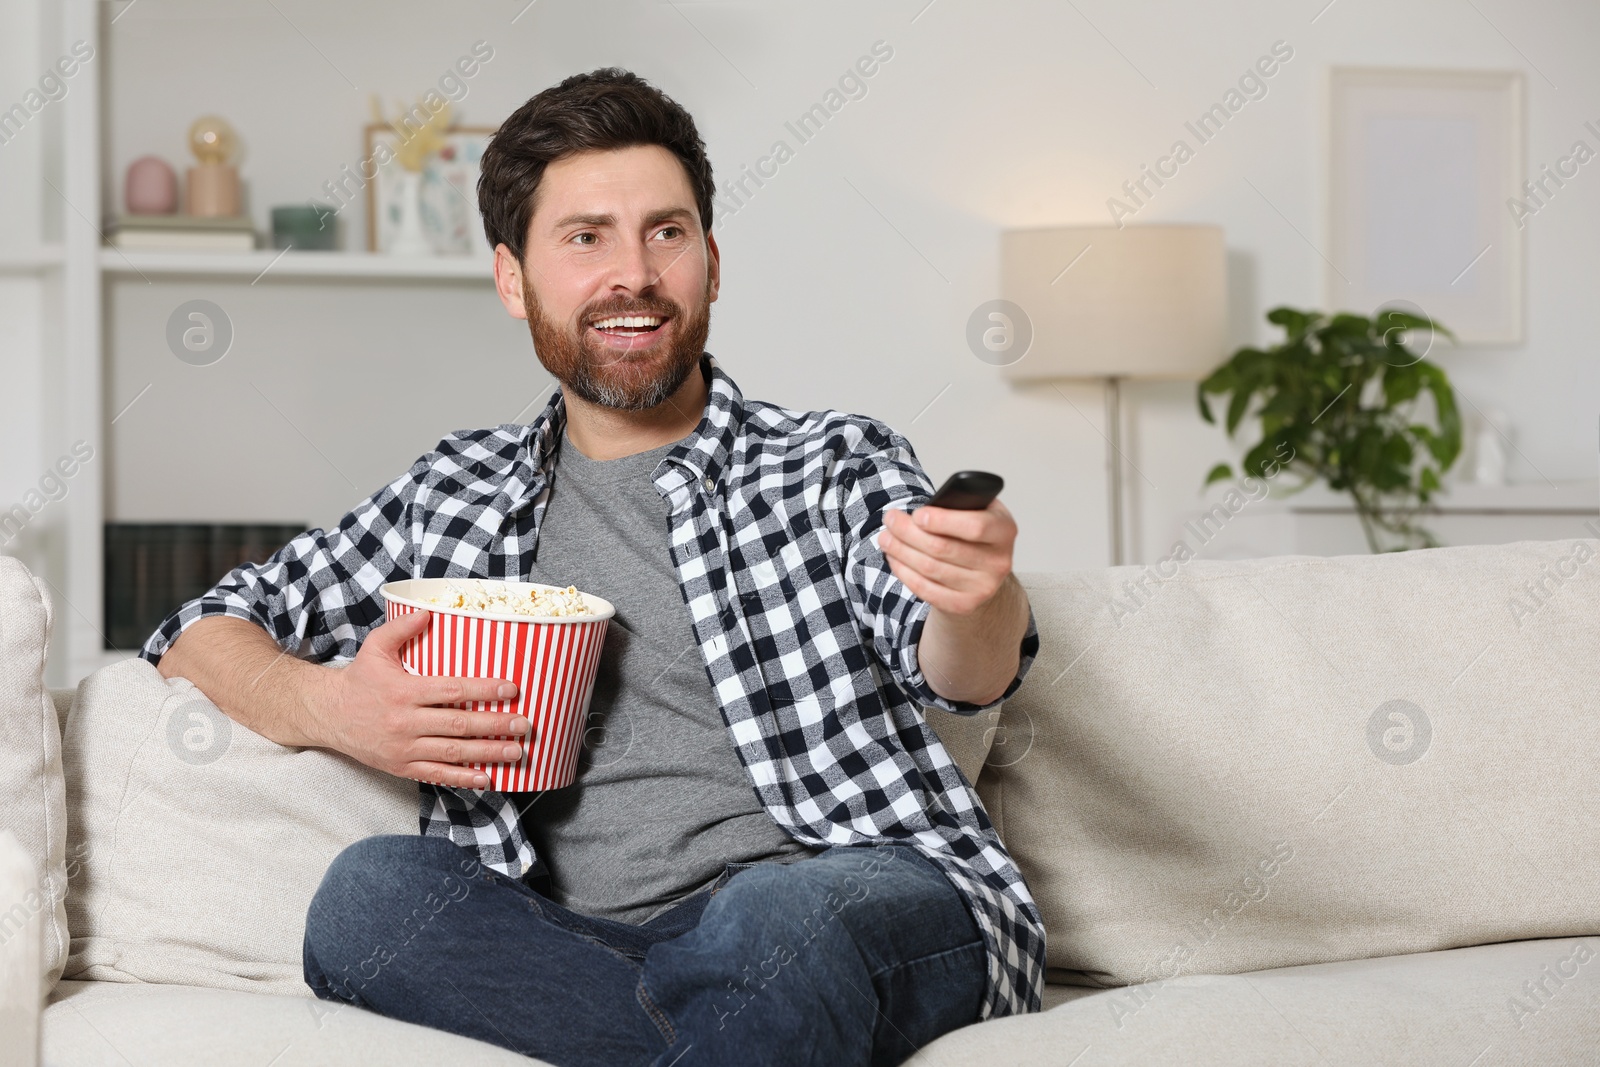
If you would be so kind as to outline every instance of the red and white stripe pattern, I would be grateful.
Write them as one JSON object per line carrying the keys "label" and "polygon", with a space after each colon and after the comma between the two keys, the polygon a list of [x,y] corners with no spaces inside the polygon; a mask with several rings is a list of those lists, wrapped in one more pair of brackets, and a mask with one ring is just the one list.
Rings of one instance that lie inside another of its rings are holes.
{"label": "red and white stripe pattern", "polygon": [[[412,674],[435,677],[504,678],[517,684],[520,693],[514,701],[464,702],[450,705],[468,710],[513,713],[527,717],[533,725],[532,740],[524,744],[524,757],[515,763],[470,764],[488,775],[492,791],[521,792],[565,787],[573,782],[607,626],[608,619],[579,622],[521,622],[499,621],[433,611],[428,629],[401,649],[402,663]],[[386,613],[390,620],[420,609],[390,601]],[[506,735],[495,740],[523,740]]]}

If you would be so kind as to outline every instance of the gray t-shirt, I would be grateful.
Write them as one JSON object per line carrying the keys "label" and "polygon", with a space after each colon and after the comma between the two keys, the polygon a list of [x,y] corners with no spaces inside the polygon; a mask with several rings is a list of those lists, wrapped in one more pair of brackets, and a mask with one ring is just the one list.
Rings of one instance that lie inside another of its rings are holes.
{"label": "gray t-shirt", "polygon": [[529,580],[578,588],[605,598],[617,608],[607,630],[576,780],[569,786],[536,794],[520,820],[549,871],[551,899],[575,912],[639,924],[717,878],[726,862],[786,861],[820,853],[788,836],[764,810],[733,746],[707,676],[669,553],[669,509],[650,478],[677,442],[618,460],[593,461],[564,436]]}

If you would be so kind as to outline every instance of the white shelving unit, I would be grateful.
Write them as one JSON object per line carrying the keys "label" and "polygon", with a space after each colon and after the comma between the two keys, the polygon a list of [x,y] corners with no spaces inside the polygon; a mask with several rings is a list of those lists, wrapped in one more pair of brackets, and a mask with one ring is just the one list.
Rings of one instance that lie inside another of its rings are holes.
{"label": "white shelving unit", "polygon": [[[62,365],[58,381],[60,414],[68,439],[104,444],[108,422],[103,410],[102,279],[98,256],[102,239],[96,222],[101,201],[101,124],[100,107],[102,62],[84,63],[76,74],[73,91],[57,104],[63,111],[61,194],[67,205],[62,211],[61,332]],[[60,502],[67,507],[63,564],[66,604],[56,607],[64,643],[51,662],[52,682],[72,683],[117,656],[103,650],[103,535],[106,463],[86,464],[79,489]],[[104,49],[100,18],[106,7],[95,0],[64,0],[60,9],[62,52],[77,40],[95,42],[97,53]]]}
{"label": "white shelving unit", "polygon": [[[239,253],[125,251],[104,245],[101,231],[103,116],[101,109],[103,61],[83,64],[74,78],[71,93],[54,106],[61,109],[63,127],[59,187],[64,200],[61,243],[0,255],[0,274],[33,274],[51,278],[61,303],[60,363],[49,389],[66,440],[85,439],[98,449],[108,444],[112,412],[107,410],[104,387],[106,356],[105,290],[111,281],[132,278],[197,277],[249,284],[312,284],[328,279],[375,282],[455,281],[480,284],[492,277],[492,261],[486,256],[432,259],[395,257],[365,253],[261,250]],[[73,483],[73,491],[61,502],[63,543],[53,570],[64,582],[56,612],[58,639],[50,668],[51,684],[69,684],[126,655],[104,650],[104,530],[109,462],[86,464]],[[59,51],[80,40],[94,41],[101,55],[111,42],[105,27],[126,5],[95,0],[61,0]]]}
{"label": "white shelving unit", "polygon": [[171,275],[240,278],[256,281],[337,277],[353,279],[458,280],[482,281],[492,278],[492,260],[486,256],[415,258],[366,253],[334,252],[308,252],[264,250],[234,253],[126,251],[110,246],[100,249],[100,267],[108,276]]}
{"label": "white shelving unit", "polygon": [[46,244],[22,252],[0,253],[0,274],[38,274],[61,267],[64,259],[63,247],[59,244]]}

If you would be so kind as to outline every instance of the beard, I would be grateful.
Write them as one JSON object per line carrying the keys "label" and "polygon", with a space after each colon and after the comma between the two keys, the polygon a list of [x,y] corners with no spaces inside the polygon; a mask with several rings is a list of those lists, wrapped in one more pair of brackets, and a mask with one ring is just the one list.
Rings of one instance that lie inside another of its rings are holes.
{"label": "beard", "polygon": [[[701,301],[687,312],[675,302],[658,297],[612,301],[579,311],[570,322],[561,323],[546,315],[525,274],[523,278],[523,302],[538,359],[568,393],[601,407],[639,412],[656,407],[673,395],[699,363],[709,331],[709,279]],[[660,329],[672,328],[671,340],[642,352],[609,350],[588,323],[614,315],[652,315],[666,318]]]}

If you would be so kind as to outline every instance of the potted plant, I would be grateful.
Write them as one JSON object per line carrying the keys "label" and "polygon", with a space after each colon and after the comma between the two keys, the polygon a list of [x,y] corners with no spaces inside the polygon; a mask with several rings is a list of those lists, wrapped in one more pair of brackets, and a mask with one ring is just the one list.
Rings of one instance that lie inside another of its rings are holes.
{"label": "potted plant", "polygon": [[[1350,493],[1371,552],[1439,546],[1432,534],[1416,522],[1416,516],[1441,487],[1440,477],[1455,462],[1461,450],[1461,425],[1452,388],[1443,370],[1405,346],[1407,331],[1423,331],[1455,337],[1439,324],[1396,310],[1381,310],[1372,318],[1346,313],[1331,316],[1279,306],[1265,316],[1287,333],[1282,342],[1264,350],[1242,347],[1198,385],[1200,416],[1214,423],[1206,394],[1229,394],[1224,425],[1230,438],[1253,404],[1262,438],[1243,458],[1244,473],[1269,478],[1280,468],[1296,471],[1305,479],[1288,492],[1297,492],[1320,478],[1332,490]],[[1421,420],[1416,409],[1424,391],[1432,397],[1432,424]],[[1218,463],[1209,473],[1204,484],[1234,476],[1228,463]],[[1395,543],[1381,545],[1384,535]]]}

